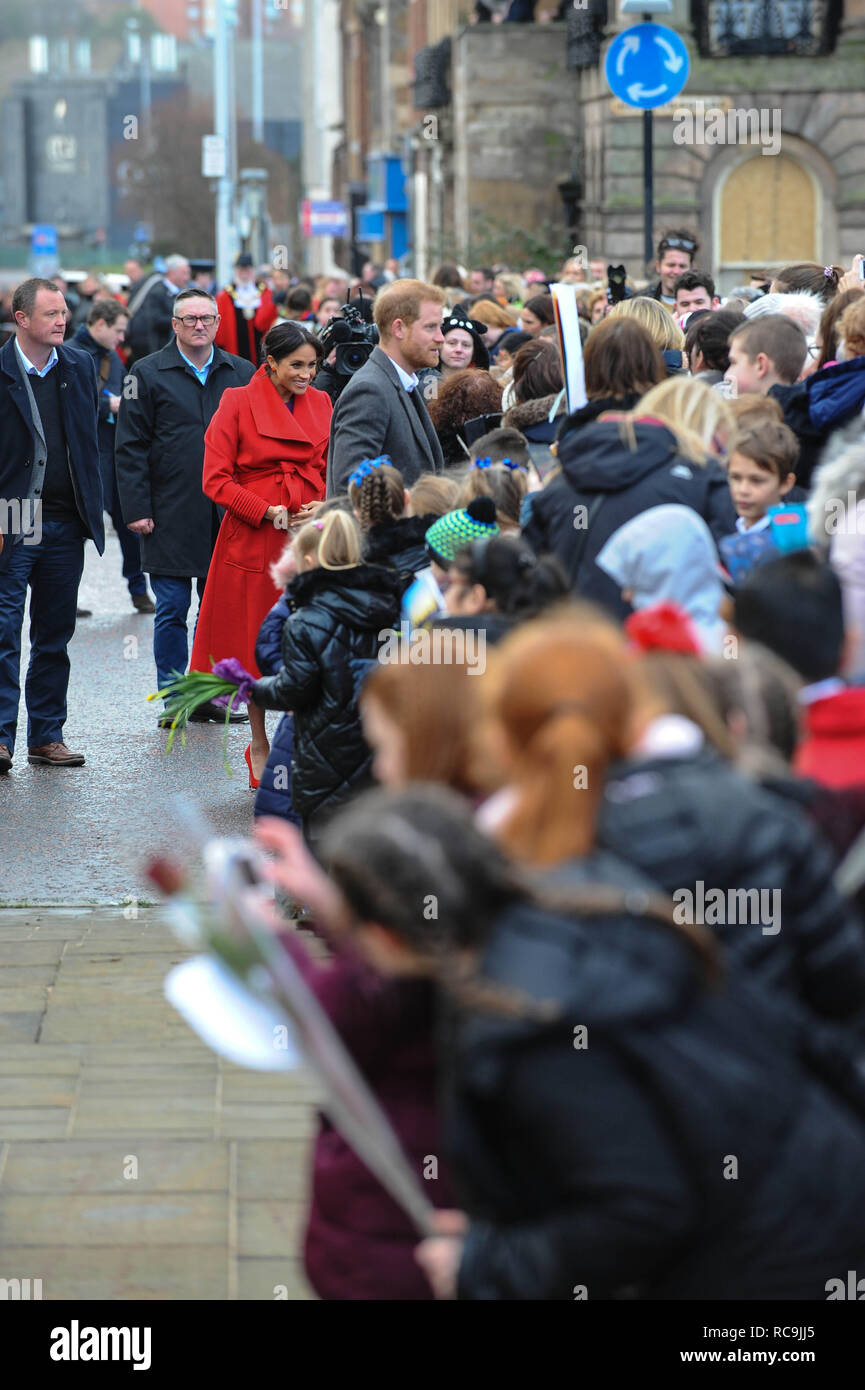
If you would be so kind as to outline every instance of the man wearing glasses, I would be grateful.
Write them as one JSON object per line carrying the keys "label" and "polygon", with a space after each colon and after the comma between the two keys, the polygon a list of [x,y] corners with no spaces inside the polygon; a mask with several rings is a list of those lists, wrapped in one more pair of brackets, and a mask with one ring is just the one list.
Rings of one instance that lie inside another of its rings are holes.
{"label": "man wearing glasses", "polygon": [[666,232],[659,241],[657,258],[655,266],[659,279],[649,286],[644,293],[662,303],[674,315],[676,310],[675,283],[678,277],[691,268],[698,246],[697,238],[689,232],[680,229]]}
{"label": "man wearing glasses", "polygon": [[[220,319],[214,298],[199,288],[181,291],[174,300],[173,339],[167,346],[136,362],[126,380],[116,426],[115,466],[122,513],[130,530],[141,537],[142,569],[149,574],[156,605],[154,624],[154,656],[160,690],[178,673],[185,672],[188,661],[187,623],[194,579],[200,602],[219,525],[218,509],[201,491],[205,432],[226,388],[245,386],[255,373],[255,365],[214,345]],[[204,707],[198,718],[224,719],[224,711]]]}

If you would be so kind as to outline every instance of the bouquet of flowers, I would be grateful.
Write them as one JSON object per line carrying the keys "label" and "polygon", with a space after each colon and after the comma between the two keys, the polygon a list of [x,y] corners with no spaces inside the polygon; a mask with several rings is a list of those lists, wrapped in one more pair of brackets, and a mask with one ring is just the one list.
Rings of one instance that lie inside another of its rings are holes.
{"label": "bouquet of flowers", "polygon": [[268,887],[266,860],[251,842],[236,838],[212,838],[197,813],[188,807],[184,819],[198,841],[206,869],[203,893],[178,862],[162,858],[150,862],[147,875],[165,894],[167,916],[182,944],[202,952],[172,969],[165,982],[165,995],[194,1031],[216,1052],[243,1067],[271,1072],[290,1071],[306,1063],[313,1067],[324,1085],[323,1108],[334,1125],[424,1236],[428,1234],[432,1208],[387,1118],[316,996],[273,932],[278,925]]}
{"label": "bouquet of flowers", "polygon": [[177,730],[180,729],[182,747],[186,742],[186,729],[191,715],[203,705],[210,704],[225,708],[226,712],[223,746],[224,762],[229,775],[233,775],[227,757],[227,736],[231,711],[240,703],[249,704],[255,678],[234,658],[225,658],[213,663],[210,672],[191,671],[184,675],[177,675],[169,685],[147,696],[148,701],[159,699],[165,700],[164,722],[171,729],[165,752],[171,752]]}

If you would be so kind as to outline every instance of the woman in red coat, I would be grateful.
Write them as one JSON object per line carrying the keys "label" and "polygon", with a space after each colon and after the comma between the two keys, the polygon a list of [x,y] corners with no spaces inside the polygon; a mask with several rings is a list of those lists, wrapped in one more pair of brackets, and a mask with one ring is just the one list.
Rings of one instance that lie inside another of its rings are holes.
{"label": "woman in red coat", "polygon": [[[245,387],[226,389],[206,433],[202,491],[225,511],[210,566],[190,660],[190,670],[209,671],[213,661],[233,656],[258,678],[254,653],[259,627],[276,600],[270,566],[282,552],[292,517],[308,517],[323,497],[332,404],[327,394],[310,387],[322,352],[318,340],[298,323],[284,321],[272,327],[264,342],[265,363]],[[270,753],[262,710],[250,705],[251,744],[246,753],[251,785],[256,785]]]}

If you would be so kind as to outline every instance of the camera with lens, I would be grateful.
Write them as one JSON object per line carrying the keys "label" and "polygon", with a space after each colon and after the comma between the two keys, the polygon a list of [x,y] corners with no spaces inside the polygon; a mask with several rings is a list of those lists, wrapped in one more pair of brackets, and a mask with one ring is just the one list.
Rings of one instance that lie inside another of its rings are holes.
{"label": "camera with lens", "polygon": [[623,264],[618,266],[608,265],[607,270],[607,300],[610,305],[621,303],[624,299],[632,297],[632,292],[627,286],[627,275],[626,268]]}
{"label": "camera with lens", "polygon": [[332,370],[340,377],[349,378],[366,362],[379,339],[378,328],[372,323],[367,323],[356,305],[350,303],[343,306],[337,316],[329,320],[321,335],[322,348],[325,359],[337,348]]}

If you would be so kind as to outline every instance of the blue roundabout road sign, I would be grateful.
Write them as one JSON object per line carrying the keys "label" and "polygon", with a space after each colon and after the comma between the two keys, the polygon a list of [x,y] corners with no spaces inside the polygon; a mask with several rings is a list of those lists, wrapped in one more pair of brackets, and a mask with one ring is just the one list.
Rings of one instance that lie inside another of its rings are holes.
{"label": "blue roundabout road sign", "polygon": [[687,48],[679,35],[668,27],[651,23],[644,23],[632,27],[619,34],[608,50],[605,62],[605,75],[611,91],[625,103],[643,109],[649,109],[666,103],[679,94],[686,84],[690,66]]}

